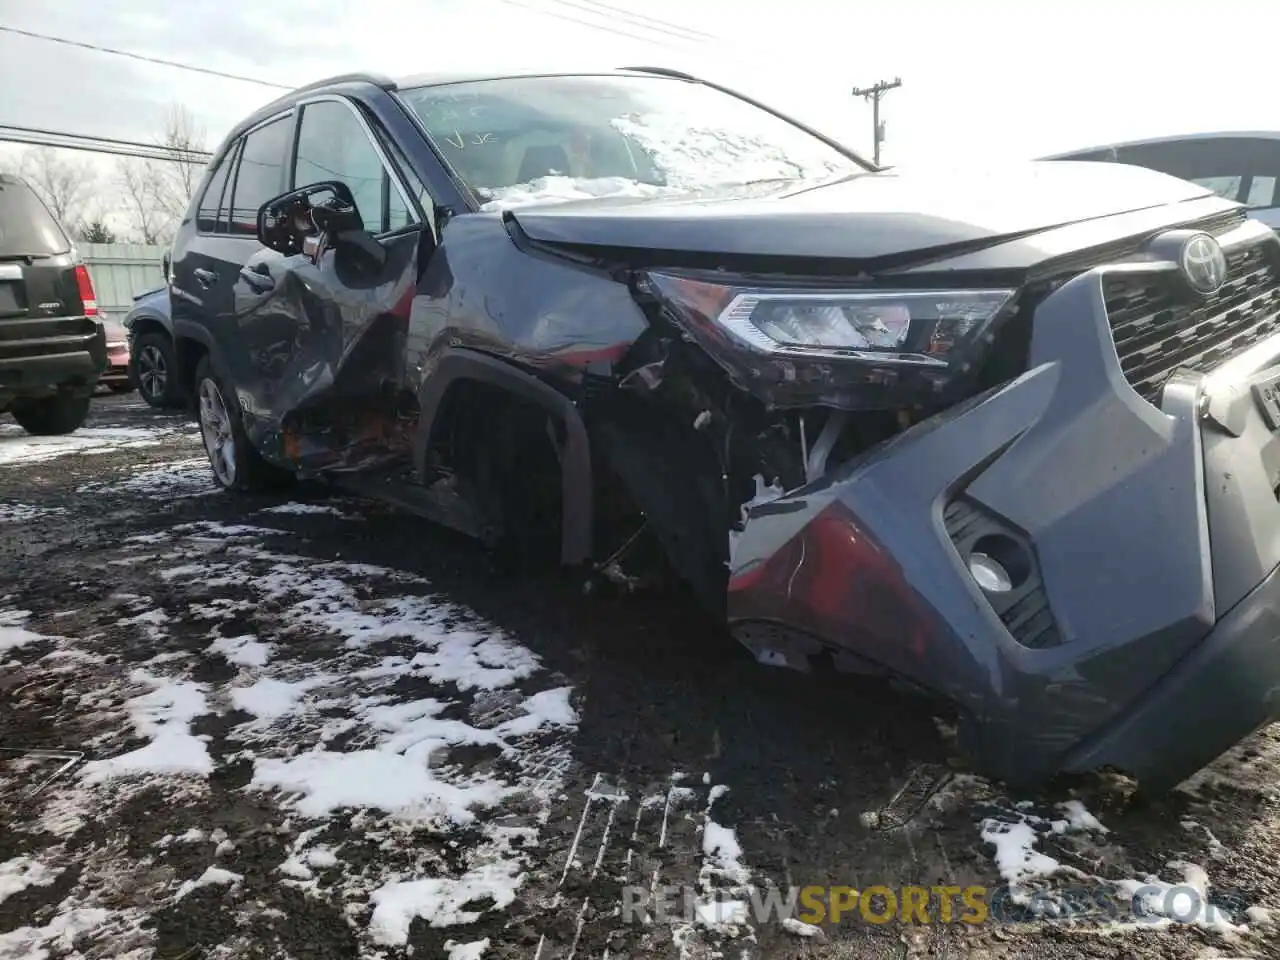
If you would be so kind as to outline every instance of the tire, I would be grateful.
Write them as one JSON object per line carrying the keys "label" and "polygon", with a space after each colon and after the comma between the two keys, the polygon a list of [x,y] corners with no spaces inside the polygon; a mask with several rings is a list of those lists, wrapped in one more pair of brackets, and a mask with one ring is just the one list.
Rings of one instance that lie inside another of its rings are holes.
{"label": "tire", "polygon": [[177,375],[176,357],[172,338],[160,331],[150,331],[140,335],[132,346],[129,372],[131,381],[136,387],[141,398],[152,407],[165,408],[180,406],[183,400],[180,380]]}
{"label": "tire", "polygon": [[70,434],[82,426],[87,417],[91,400],[89,396],[56,395],[45,399],[26,401],[14,406],[10,411],[18,423],[30,434],[40,436],[54,436]]}
{"label": "tire", "polygon": [[252,444],[244,430],[234,389],[216,373],[207,355],[199,363],[195,372],[195,399],[202,440],[216,483],[224,489],[235,492],[248,493],[280,489],[296,481],[295,474],[267,462]]}

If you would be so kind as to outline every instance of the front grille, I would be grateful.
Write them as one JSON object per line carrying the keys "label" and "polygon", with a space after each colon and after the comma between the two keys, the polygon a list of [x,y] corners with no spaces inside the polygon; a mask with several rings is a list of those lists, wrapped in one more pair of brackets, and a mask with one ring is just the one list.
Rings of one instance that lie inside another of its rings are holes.
{"label": "front grille", "polygon": [[1280,276],[1265,244],[1234,252],[1228,259],[1228,279],[1222,290],[1211,298],[1197,301],[1174,278],[1113,275],[1104,282],[1104,298],[1116,348],[1126,380],[1147,400],[1156,403],[1165,382],[1176,369],[1208,371],[1280,329]]}

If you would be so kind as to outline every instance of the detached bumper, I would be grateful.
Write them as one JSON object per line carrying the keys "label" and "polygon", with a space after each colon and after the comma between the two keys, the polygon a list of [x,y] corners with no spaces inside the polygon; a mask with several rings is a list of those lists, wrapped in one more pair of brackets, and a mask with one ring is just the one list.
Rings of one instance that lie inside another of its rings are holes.
{"label": "detached bumper", "polygon": [[[1179,371],[1167,383],[1156,407],[1139,396],[1121,369],[1103,290],[1111,270],[1159,270],[1147,265],[1092,270],[1063,285],[1035,308],[1028,373],[1003,387],[923,423],[811,485],[753,509],[734,546],[728,601],[730,625],[747,645],[788,659],[827,649],[851,668],[894,674],[954,701],[963,712],[962,745],[984,772],[1016,785],[1033,785],[1058,772],[1116,766],[1158,789],[1184,779],[1280,711],[1280,403],[1272,423],[1259,396],[1280,362],[1280,290],[1229,308],[1258,313],[1256,345],[1205,375]],[[975,552],[997,557],[1011,574],[1013,590],[984,592],[969,570]],[[1266,247],[1280,277],[1280,241],[1245,228],[1234,239]]]}
{"label": "detached bumper", "polygon": [[91,389],[108,365],[105,335],[100,325],[89,317],[0,320],[0,403],[26,397],[39,397],[64,389]]}

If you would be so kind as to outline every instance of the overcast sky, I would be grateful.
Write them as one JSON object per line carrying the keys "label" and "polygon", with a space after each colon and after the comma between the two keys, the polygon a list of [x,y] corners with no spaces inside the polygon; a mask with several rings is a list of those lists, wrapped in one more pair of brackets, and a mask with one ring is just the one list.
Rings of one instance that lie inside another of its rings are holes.
{"label": "overcast sky", "polygon": [[[1280,34],[1280,4],[1272,0],[1106,0],[1049,3],[1032,0],[902,0],[881,4],[821,0],[602,0],[631,14],[612,16],[581,0],[0,0],[0,23],[291,85],[350,70],[369,69],[393,75],[473,66],[663,64],[701,72],[784,106],[869,154],[870,108],[850,95],[850,88],[901,75],[904,86],[886,96],[884,162],[971,160],[979,156],[1027,157],[1121,139],[1199,130],[1280,128],[1280,98],[1272,40]],[[185,103],[205,126],[211,147],[237,119],[279,92],[260,85],[215,78],[0,32],[0,122],[129,139],[152,139],[169,102]]]}

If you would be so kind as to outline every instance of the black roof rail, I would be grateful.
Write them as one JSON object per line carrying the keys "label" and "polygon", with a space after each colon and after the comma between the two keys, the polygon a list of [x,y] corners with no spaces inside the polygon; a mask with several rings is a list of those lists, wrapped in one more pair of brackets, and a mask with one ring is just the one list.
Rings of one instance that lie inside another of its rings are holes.
{"label": "black roof rail", "polygon": [[397,86],[395,81],[383,75],[366,72],[351,72],[326,78],[309,83],[296,89],[291,93],[296,94],[340,83],[355,82],[366,82],[390,91],[395,90]]}
{"label": "black roof rail", "polygon": [[363,72],[351,72],[314,81],[283,94],[266,104],[235,128],[238,130],[287,103],[291,102],[300,95],[311,91],[342,83],[357,82],[369,83],[388,91],[394,91],[398,88],[395,81],[383,75]]}
{"label": "black roof rail", "polygon": [[631,66],[619,68],[624,71],[646,73],[697,82],[700,82],[698,78],[686,72],[671,68],[656,66]]}

